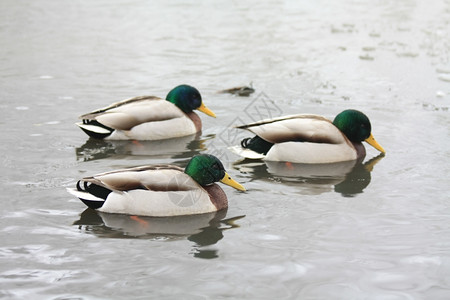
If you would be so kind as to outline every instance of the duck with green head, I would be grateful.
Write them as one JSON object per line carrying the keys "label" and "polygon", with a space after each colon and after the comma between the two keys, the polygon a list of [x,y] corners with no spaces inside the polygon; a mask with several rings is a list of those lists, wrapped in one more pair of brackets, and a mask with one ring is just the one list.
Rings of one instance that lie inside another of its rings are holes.
{"label": "duck with green head", "polygon": [[236,127],[242,129],[246,129],[256,135],[252,138],[247,138],[242,141],[240,146],[234,146],[229,149],[243,157],[251,159],[261,159],[271,161],[283,161],[295,163],[330,163],[354,160],[364,157],[366,153],[361,141],[365,141],[384,154],[386,152],[376,141],[371,132],[371,124],[367,116],[359,111],[350,109],[342,112],[336,116],[333,122],[321,116],[315,115],[293,115],[264,120]]}
{"label": "duck with green head", "polygon": [[212,155],[202,154],[193,157],[188,163],[185,169],[171,165],[151,165],[113,171],[83,178],[77,184],[76,189],[67,189],[70,193],[77,197],[89,207],[102,212],[146,216],[167,216],[190,215],[217,211],[228,207],[227,197],[221,187],[215,183],[219,181],[241,191],[245,191],[244,187],[228,175],[219,159]]}
{"label": "duck with green head", "polygon": [[181,137],[201,132],[202,124],[201,120],[194,110],[198,110],[210,116],[215,117],[215,114],[204,105],[200,92],[194,87],[187,85],[179,85],[170,91],[164,100],[154,96],[140,96],[114,103],[104,108],[79,116],[82,121],[76,124],[91,137],[99,139],[120,140],[134,139],[139,140],[158,140]]}

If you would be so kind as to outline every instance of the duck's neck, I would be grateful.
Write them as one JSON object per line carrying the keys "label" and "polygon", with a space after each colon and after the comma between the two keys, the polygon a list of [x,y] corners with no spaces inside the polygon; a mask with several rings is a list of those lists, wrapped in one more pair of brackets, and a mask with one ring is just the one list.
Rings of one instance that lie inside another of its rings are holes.
{"label": "duck's neck", "polygon": [[186,113],[187,116],[191,119],[195,126],[197,132],[201,131],[202,127],[202,122],[200,118],[196,113],[192,111],[193,112]]}
{"label": "duck's neck", "polygon": [[364,146],[361,142],[352,142],[352,146],[353,145],[355,149],[357,154],[357,158],[358,160],[364,158],[366,155],[366,150]]}
{"label": "duck's neck", "polygon": [[220,186],[214,183],[214,184],[209,185],[207,186],[203,186],[203,187],[208,193],[211,200],[211,201],[217,209],[218,210],[220,210],[228,207],[228,202],[227,197],[225,193]]}

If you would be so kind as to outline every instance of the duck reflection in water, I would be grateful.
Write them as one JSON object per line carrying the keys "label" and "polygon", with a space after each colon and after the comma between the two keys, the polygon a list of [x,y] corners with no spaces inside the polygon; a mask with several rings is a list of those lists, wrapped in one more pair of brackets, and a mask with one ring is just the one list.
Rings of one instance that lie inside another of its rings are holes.
{"label": "duck reflection in water", "polygon": [[214,138],[214,135],[209,135],[202,138],[199,132],[198,134],[177,138],[163,140],[151,141],[123,140],[113,141],[115,140],[108,140],[88,139],[86,143],[76,149],[76,154],[77,160],[88,161],[113,157],[130,156],[128,155],[141,156],[151,156],[155,158],[190,158],[198,154],[206,149],[205,142],[210,139]]}
{"label": "duck reflection in water", "polygon": [[227,214],[227,208],[216,212],[196,215],[191,215],[172,217],[148,217],[103,213],[88,208],[80,215],[80,219],[72,223],[79,226],[79,229],[102,238],[132,238],[156,240],[165,240],[169,241],[186,239],[194,243],[190,253],[195,257],[209,259],[218,257],[218,250],[212,249],[203,249],[203,247],[207,247],[215,244],[224,237],[223,231],[240,227],[234,222],[245,217],[244,215],[225,219]]}
{"label": "duck reflection in water", "polygon": [[250,181],[257,180],[263,180],[278,181],[291,186],[302,187],[301,193],[306,194],[321,194],[333,190],[345,197],[351,197],[363,192],[364,189],[370,184],[371,178],[371,173],[374,167],[385,155],[382,153],[364,163],[363,159],[329,164],[296,164],[287,162],[257,161],[245,159],[234,164],[234,168],[238,169],[241,173],[250,173],[251,177]]}

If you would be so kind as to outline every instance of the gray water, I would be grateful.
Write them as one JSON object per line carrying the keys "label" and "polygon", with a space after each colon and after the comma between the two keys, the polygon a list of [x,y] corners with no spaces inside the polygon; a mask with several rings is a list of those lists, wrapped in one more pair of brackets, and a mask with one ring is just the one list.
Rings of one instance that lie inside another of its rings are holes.
{"label": "gray water", "polygon": [[[0,2],[0,72],[1,142],[0,299],[450,299],[450,212],[449,195],[450,128],[450,0],[355,1],[155,1],[96,1],[4,0]],[[196,153],[213,153],[220,157],[232,177],[246,186],[246,194],[223,186],[229,198],[230,209],[214,214],[173,218],[142,218],[94,213],[65,191],[81,177],[124,167],[165,162],[182,166]],[[230,127],[260,119],[294,113],[316,113],[331,118],[347,107],[362,110],[371,118],[374,136],[387,152],[384,157],[368,145],[364,162],[319,166],[243,162],[226,149],[247,135]],[[164,96],[171,88],[185,82],[200,89],[205,103],[219,116],[215,119],[201,115],[205,129],[200,136],[165,142],[106,142],[89,140],[74,124],[81,114],[119,100],[143,94]],[[248,97],[220,94],[216,91],[251,83],[256,91]]]}

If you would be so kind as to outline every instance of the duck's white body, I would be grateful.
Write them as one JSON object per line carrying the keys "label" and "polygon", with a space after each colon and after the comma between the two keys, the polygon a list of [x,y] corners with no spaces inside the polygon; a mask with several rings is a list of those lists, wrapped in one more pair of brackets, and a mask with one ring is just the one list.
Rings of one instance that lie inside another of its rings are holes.
{"label": "duck's white body", "polygon": [[[162,165],[158,166],[147,166],[121,170],[100,174],[80,180],[86,184],[83,189],[79,184],[77,189],[67,189],[70,193],[81,199],[86,205],[97,208],[101,212],[148,216],[172,216],[198,214],[213,212],[227,207],[226,195],[218,185],[214,184],[203,188],[180,168],[175,166]],[[94,196],[88,184],[99,186],[111,191],[106,197]]]}
{"label": "duck's white body", "polygon": [[314,164],[323,163],[330,163],[354,160],[361,156],[365,155],[364,146],[360,143],[352,143],[338,128],[333,125],[331,121],[321,116],[315,115],[291,115],[278,118],[268,119],[245,125],[239,126],[236,128],[246,129],[265,140],[266,141],[274,144],[265,155],[243,147],[237,146],[229,147],[233,152],[243,157],[251,159],[260,159],[270,161],[284,161],[296,163],[310,163]]}
{"label": "duck's white body", "polygon": [[[201,130],[201,119],[193,112],[186,114],[174,104],[163,99],[152,96],[141,96],[115,103],[105,108],[80,116],[84,121],[76,124],[85,131],[101,135],[105,135],[104,139],[111,140],[126,140],[130,139],[143,140],[158,140],[181,137],[191,135]],[[92,119],[109,128],[102,127],[95,124],[88,124]]]}

